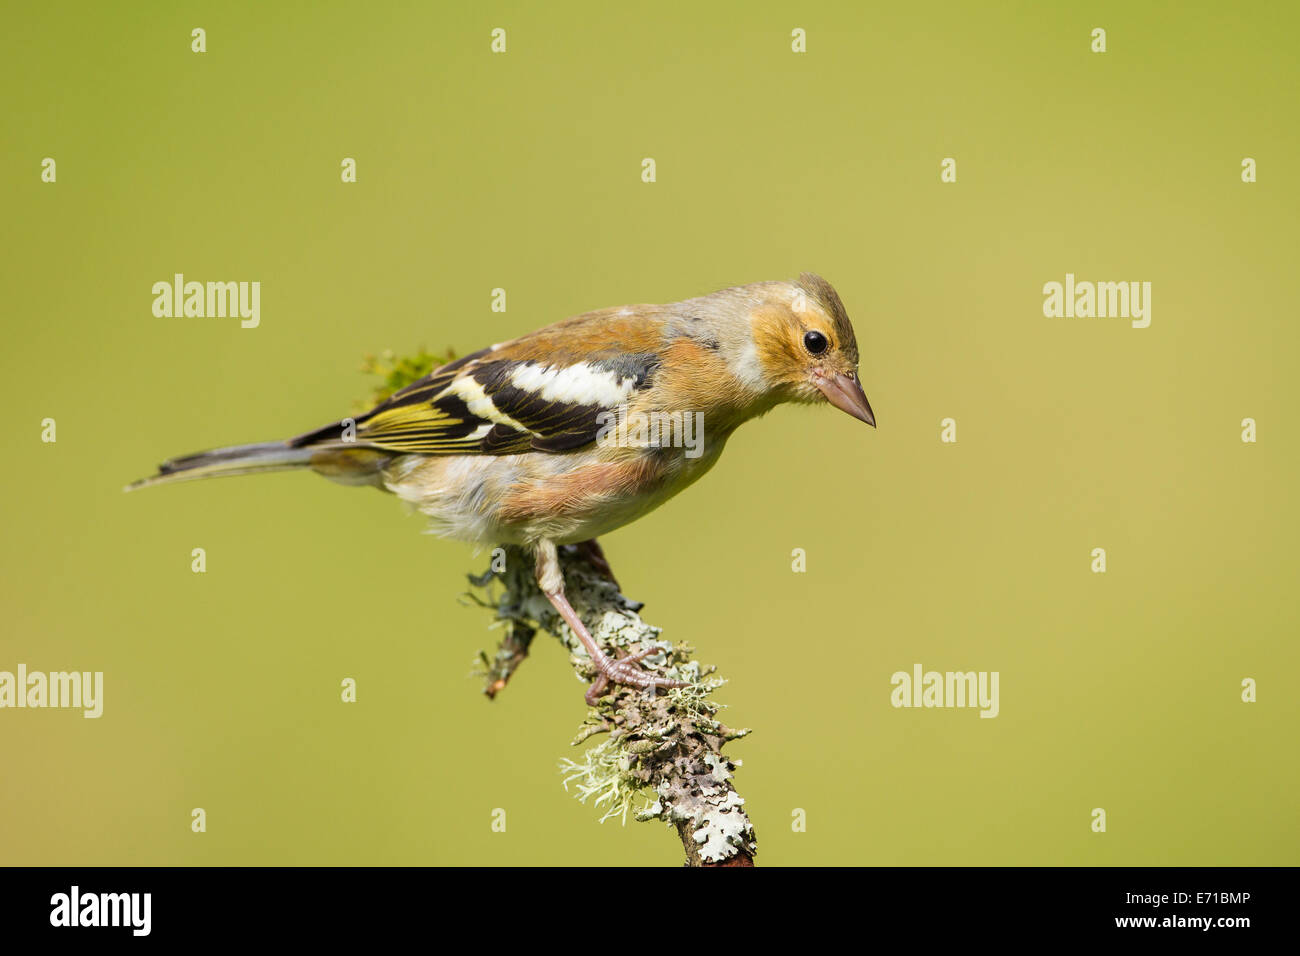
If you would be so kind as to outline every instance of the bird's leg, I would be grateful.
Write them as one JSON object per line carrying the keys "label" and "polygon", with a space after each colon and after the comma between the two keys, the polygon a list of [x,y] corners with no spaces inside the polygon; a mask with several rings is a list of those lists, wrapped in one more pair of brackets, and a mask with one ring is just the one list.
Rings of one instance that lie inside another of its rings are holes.
{"label": "bird's leg", "polygon": [[689,683],[655,675],[637,666],[638,662],[659,648],[652,646],[627,657],[616,659],[609,657],[598,645],[567,600],[561,590],[545,594],[587,651],[599,674],[583,697],[592,706],[603,694],[609,683],[622,684],[641,688],[684,687]]}
{"label": "bird's leg", "polygon": [[593,538],[574,545],[575,549],[600,573],[611,581],[621,593],[621,588],[603,551],[597,539]]}
{"label": "bird's leg", "polygon": [[554,542],[543,541],[536,547],[536,573],[539,587],[586,650],[598,672],[598,676],[584,696],[588,704],[594,705],[610,683],[614,683],[654,690],[659,687],[685,687],[688,683],[654,675],[637,666],[638,662],[657,649],[652,646],[628,657],[613,659],[602,650],[565,597],[563,576]]}

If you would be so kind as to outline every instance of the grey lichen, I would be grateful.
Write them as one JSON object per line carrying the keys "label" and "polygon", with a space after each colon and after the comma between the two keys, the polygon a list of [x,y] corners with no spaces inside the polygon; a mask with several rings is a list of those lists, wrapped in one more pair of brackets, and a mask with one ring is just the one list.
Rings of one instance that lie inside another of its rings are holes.
{"label": "grey lichen", "polygon": [[[578,747],[597,734],[610,736],[586,750],[581,759],[560,762],[566,788],[602,811],[601,820],[626,819],[640,796],[647,804],[634,814],[637,821],[660,820],[677,829],[691,865],[748,865],[756,853],[755,833],[732,779],[738,763],[721,754],[725,744],[750,732],[729,728],[716,718],[721,708],[711,694],[725,682],[695,660],[689,644],[664,641],[660,629],[640,620],[640,604],[625,597],[611,577],[580,548],[560,549],[568,599],[595,639],[615,657],[653,645],[659,650],[642,660],[644,668],[690,684],[656,693],[613,684],[589,711],[572,744]],[[487,695],[499,693],[524,659],[536,630],[549,632],[565,645],[579,681],[589,681],[597,675],[588,655],[537,586],[530,558],[512,547],[506,551],[503,571],[469,579],[487,593],[479,602],[492,608],[507,632],[494,656],[480,655]]]}

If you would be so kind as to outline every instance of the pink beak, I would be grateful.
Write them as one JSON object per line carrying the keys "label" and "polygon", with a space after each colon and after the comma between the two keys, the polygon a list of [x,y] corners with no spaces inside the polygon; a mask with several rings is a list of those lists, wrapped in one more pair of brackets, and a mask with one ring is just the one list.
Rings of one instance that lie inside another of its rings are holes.
{"label": "pink beak", "polygon": [[813,381],[833,406],[874,427],[876,426],[874,414],[855,372],[845,373],[837,373],[830,377],[814,374]]}

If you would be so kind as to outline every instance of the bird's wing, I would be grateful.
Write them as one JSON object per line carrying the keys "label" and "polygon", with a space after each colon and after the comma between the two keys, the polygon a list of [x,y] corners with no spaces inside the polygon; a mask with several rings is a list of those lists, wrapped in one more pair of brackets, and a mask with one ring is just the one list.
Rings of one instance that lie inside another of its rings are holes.
{"label": "bird's wing", "polygon": [[[590,444],[608,419],[601,416],[627,404],[636,391],[649,387],[660,359],[654,352],[632,352],[604,345],[604,339],[566,337],[569,347],[558,348],[539,332],[527,338],[465,356],[399,391],[355,422],[355,446],[392,452],[431,455],[511,454],[532,451],[563,452]],[[335,424],[292,441],[300,445],[340,442],[342,429]]]}

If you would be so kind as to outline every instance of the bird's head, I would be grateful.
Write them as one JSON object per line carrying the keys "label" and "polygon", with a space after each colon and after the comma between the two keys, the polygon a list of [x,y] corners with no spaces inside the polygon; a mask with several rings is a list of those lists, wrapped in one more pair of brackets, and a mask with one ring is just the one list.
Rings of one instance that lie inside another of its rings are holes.
{"label": "bird's head", "polygon": [[838,295],[829,282],[815,274],[803,273],[797,282],[780,284],[789,290],[778,297],[769,297],[750,314],[750,321],[757,362],[769,387],[778,393],[783,400],[810,403],[824,401],[874,427],[875,418],[858,377],[859,354],[855,333]]}

